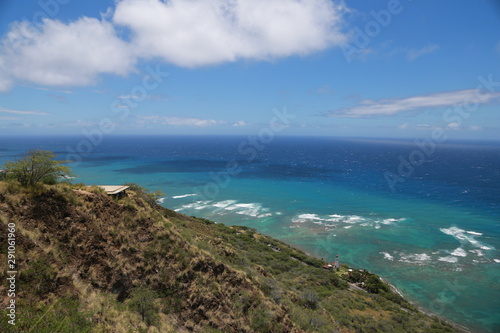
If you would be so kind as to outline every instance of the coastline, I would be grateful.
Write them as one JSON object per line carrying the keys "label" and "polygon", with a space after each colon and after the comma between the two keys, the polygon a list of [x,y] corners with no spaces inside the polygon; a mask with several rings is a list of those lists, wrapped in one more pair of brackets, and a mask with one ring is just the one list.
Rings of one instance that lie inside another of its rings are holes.
{"label": "coastline", "polygon": [[444,321],[462,331],[466,333],[470,333],[474,331],[465,326],[459,324],[449,319],[444,317],[441,315],[431,311],[425,308],[400,292],[395,286],[386,280],[382,277],[379,278],[390,287],[392,291],[400,296],[405,299],[413,305],[417,307],[419,311],[429,316],[432,316],[438,318],[443,321]]}
{"label": "coastline", "polygon": [[[299,179],[279,175],[272,169],[261,169],[261,164],[257,160],[247,172],[231,179],[231,183],[210,205],[226,200],[237,201],[232,210],[209,207],[205,210],[194,209],[183,211],[189,215],[205,216],[229,225],[228,221],[250,226],[275,237],[284,234],[280,228],[295,227],[283,240],[311,253],[321,253],[321,258],[341,253],[345,261],[393,279],[407,295],[411,293],[427,314],[432,307],[433,296],[425,297],[418,291],[424,289],[434,296],[445,287],[445,281],[453,281],[458,275],[462,286],[468,289],[460,294],[460,302],[453,302],[446,306],[443,316],[453,323],[457,318],[476,331],[492,332],[496,326],[494,310],[499,303],[482,291],[491,290],[491,278],[496,276],[497,262],[486,262],[500,258],[497,253],[500,248],[496,226],[497,216],[491,213],[473,197],[474,191],[459,195],[462,201],[456,202],[457,197],[444,195],[443,202],[454,202],[447,206],[422,198],[410,198],[403,193],[391,198],[357,188],[344,186],[342,173],[334,179],[334,188],[326,181],[322,185],[317,178]],[[79,176],[75,182],[118,183],[124,180],[138,183],[155,190],[159,188],[173,196],[190,194],[211,180],[209,173],[218,166],[192,169],[199,166],[198,153],[188,156],[176,155],[176,151],[189,151],[181,139],[173,145],[174,149],[164,148],[154,156],[148,147],[157,147],[162,143],[158,140],[116,140],[110,137],[95,154],[89,155],[75,171]],[[343,229],[349,224],[341,224],[334,230],[325,230],[331,222],[325,222],[318,219],[294,224],[290,222],[307,213],[323,219],[330,219],[331,214],[344,215],[346,220],[354,214],[372,220],[370,212],[375,212],[373,219],[406,218],[406,220],[388,225],[381,223],[364,227],[353,223],[351,229]],[[206,144],[197,141],[192,144],[215,160],[225,160],[227,153],[221,153],[208,138]],[[287,151],[291,147],[276,140],[276,149],[262,152],[268,163],[283,162],[273,158],[274,150]],[[464,248],[468,256],[456,257],[457,262],[438,261],[442,257],[450,256],[458,247]],[[192,198],[169,198],[164,201],[170,207],[179,207]],[[63,151],[65,143],[54,140],[52,146],[39,140],[49,148]],[[253,214],[275,213],[271,218],[260,219],[244,214],[246,210]],[[21,141],[7,142],[12,151],[25,149]],[[165,170],[166,162],[182,159],[183,163]],[[373,182],[368,168],[364,178],[355,184]],[[477,176],[487,172],[497,179],[495,174],[486,168],[481,171],[472,170]],[[346,152],[358,151],[362,148],[345,145]],[[394,160],[377,160],[380,166],[390,165]],[[383,258],[382,251],[394,256],[392,261]],[[115,143],[126,143],[130,150],[123,150]],[[484,192],[487,201],[496,191]],[[427,242],[421,243],[424,228]],[[412,184],[406,183],[407,190],[412,191]],[[307,167],[290,171],[308,171]],[[478,247],[487,246],[492,250],[484,250]],[[366,170],[365,166],[351,173]],[[253,204],[250,208],[236,206]],[[299,153],[303,149],[297,145],[296,149]],[[406,237],[397,237],[402,231]],[[450,175],[455,173],[454,169],[449,169]],[[390,207],[390,214],[383,216]],[[250,171],[253,179],[246,176]],[[456,268],[464,269],[458,274]],[[483,313],[483,317],[475,316]]]}

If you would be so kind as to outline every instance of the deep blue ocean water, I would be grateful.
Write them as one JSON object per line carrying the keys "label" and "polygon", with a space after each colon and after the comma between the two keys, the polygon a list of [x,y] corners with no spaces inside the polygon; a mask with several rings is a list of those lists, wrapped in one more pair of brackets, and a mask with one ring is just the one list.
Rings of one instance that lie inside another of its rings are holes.
{"label": "deep blue ocean water", "polygon": [[185,214],[208,218],[220,223],[246,225],[303,249],[314,256],[332,261],[337,253],[342,262],[377,273],[396,286],[401,293],[425,309],[441,315],[478,332],[500,332],[500,167],[500,143],[456,142],[421,148],[413,141],[377,140],[300,137],[278,137],[264,142],[246,137],[198,136],[130,137],[109,136],[91,143],[81,137],[0,137],[0,163],[17,158],[30,149],[44,149],[56,152],[59,159],[76,161],[70,164],[77,177],[74,181],[87,184],[112,185],[134,182],[153,190],[160,189],[168,196],[161,200],[162,204]]}

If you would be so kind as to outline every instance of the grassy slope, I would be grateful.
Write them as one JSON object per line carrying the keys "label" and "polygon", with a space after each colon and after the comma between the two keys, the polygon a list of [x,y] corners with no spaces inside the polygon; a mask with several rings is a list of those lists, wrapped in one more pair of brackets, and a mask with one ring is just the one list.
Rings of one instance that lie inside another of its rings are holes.
{"label": "grassy slope", "polygon": [[[322,269],[323,262],[272,238],[257,233],[249,228],[238,226],[229,227],[203,219],[186,216],[158,206],[141,190],[130,191],[128,197],[113,200],[98,189],[74,185],[46,186],[30,191],[0,182],[0,245],[0,278],[6,282],[6,225],[13,221],[16,225],[16,254],[18,267],[17,324],[15,328],[7,324],[6,313],[1,311],[0,331],[5,332],[304,332],[456,332],[450,325],[425,315],[367,273],[360,273],[367,283],[370,278],[375,293],[352,289],[339,275]],[[0,289],[2,308],[8,303],[4,284]]]}

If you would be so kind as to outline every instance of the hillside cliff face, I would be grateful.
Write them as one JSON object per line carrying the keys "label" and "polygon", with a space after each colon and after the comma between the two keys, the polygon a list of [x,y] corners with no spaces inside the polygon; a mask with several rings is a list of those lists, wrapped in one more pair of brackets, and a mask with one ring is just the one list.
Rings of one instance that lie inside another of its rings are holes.
{"label": "hillside cliff face", "polygon": [[[9,297],[9,282],[0,287],[1,316],[0,331],[5,332],[395,332],[456,332],[455,328],[437,319],[423,314],[376,279],[372,293],[351,288],[339,273],[322,269],[325,263],[279,241],[257,233],[252,229],[239,226],[229,227],[203,219],[185,216],[159,206],[141,189],[134,187],[122,199],[111,198],[97,188],[62,184],[27,190],[0,181],[0,278],[6,282],[12,269],[7,266],[9,253],[8,242],[15,235],[15,297]],[[16,305],[15,326],[8,322],[9,304],[13,298]],[[16,231],[8,232],[13,225]]]}

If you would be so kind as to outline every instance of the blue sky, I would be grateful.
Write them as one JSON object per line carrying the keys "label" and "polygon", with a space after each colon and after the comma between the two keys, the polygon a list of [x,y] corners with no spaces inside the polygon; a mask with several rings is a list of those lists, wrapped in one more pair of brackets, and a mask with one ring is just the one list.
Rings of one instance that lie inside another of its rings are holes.
{"label": "blue sky", "polygon": [[169,0],[72,1],[68,0],[20,1],[9,0],[0,2],[0,134],[81,134],[102,130],[107,134],[257,134],[270,125],[277,112],[291,115],[278,133],[285,135],[313,135],[390,138],[432,138],[433,133],[444,131],[449,139],[500,140],[500,6],[497,1],[442,0],[337,1],[323,0]]}

